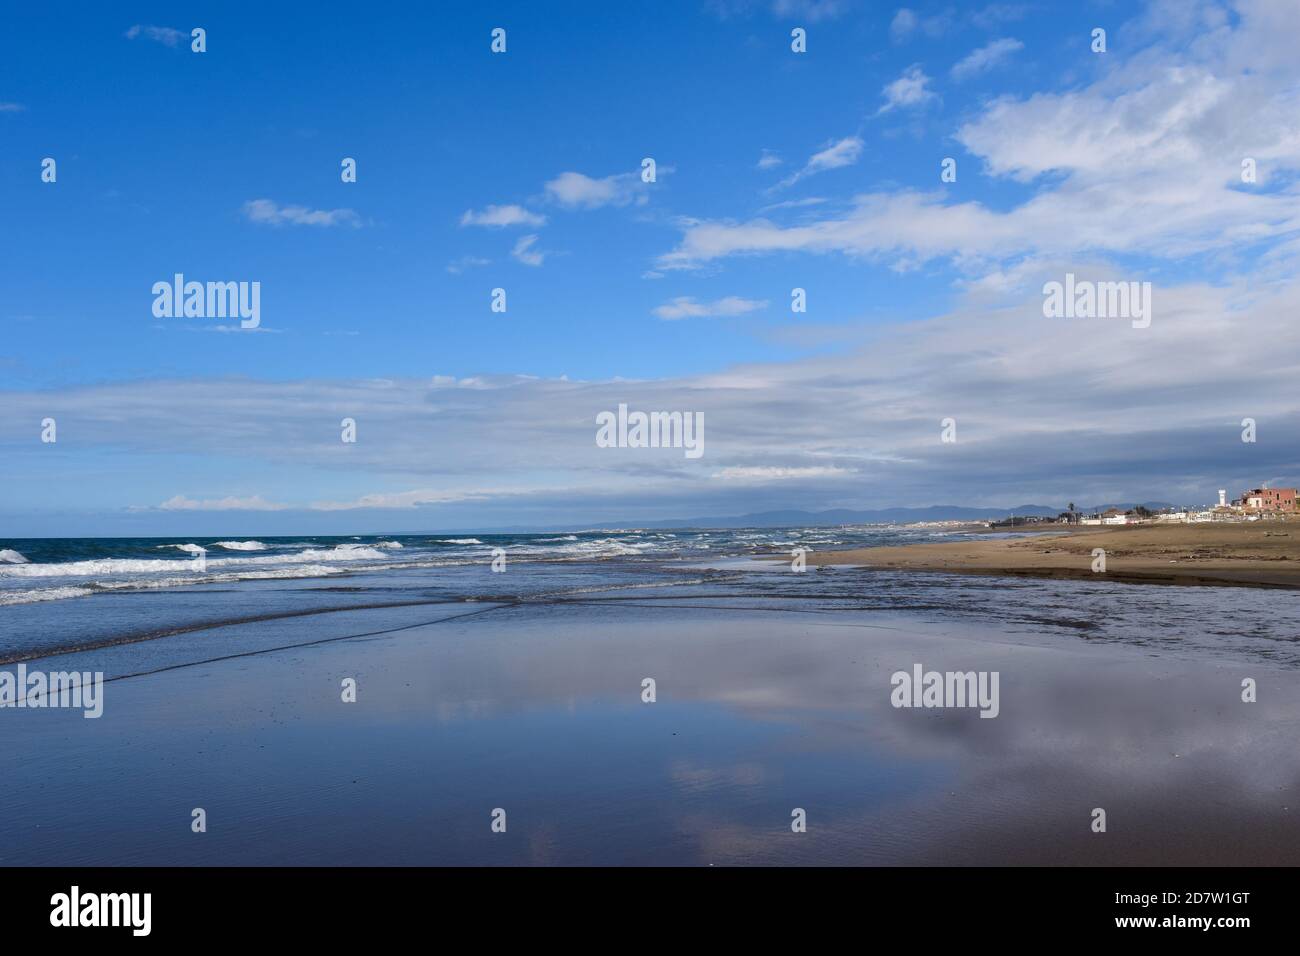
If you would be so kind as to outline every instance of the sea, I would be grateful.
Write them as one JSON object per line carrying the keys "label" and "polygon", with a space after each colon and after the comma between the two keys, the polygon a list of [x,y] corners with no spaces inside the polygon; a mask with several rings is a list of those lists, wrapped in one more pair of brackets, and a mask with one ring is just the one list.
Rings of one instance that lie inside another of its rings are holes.
{"label": "sea", "polygon": [[[731,603],[795,609],[823,615],[862,611],[910,615],[919,621],[984,623],[1033,641],[1118,642],[1165,653],[1300,666],[1300,593],[1268,589],[1152,586],[1106,582],[993,577],[836,566],[793,571],[795,549],[817,552],[990,536],[989,532],[938,526],[858,525],[854,526],[716,529],[606,529],[524,534],[469,533],[235,538],[72,538],[0,539],[0,665],[76,652],[108,667],[145,668],[243,651],[228,625],[311,617],[326,640],[332,637],[324,621],[331,612],[387,607],[415,609],[446,605],[545,606],[612,601]],[[129,661],[109,652],[130,646]]]}

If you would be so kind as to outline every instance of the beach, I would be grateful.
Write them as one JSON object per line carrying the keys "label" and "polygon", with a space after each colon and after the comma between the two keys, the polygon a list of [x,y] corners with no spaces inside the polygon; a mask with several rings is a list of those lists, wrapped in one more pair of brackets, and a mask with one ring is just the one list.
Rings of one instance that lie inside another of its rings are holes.
{"label": "beach", "polygon": [[[1092,580],[1106,579],[1133,583],[1300,588],[1300,522],[1273,521],[1244,523],[1157,524],[1108,527],[1049,525],[1033,533],[1011,538],[985,539],[963,537],[944,542],[901,545],[808,554],[809,565],[857,565],[883,568]],[[1105,551],[1105,572],[1093,570],[1096,548]]]}
{"label": "beach", "polygon": [[[755,554],[702,556],[676,539],[659,553],[559,562],[521,561],[494,575],[485,562],[373,570],[318,579],[256,580],[132,589],[3,608],[1,644],[30,668],[103,671],[102,717],[87,720],[76,710],[0,709],[0,771],[23,784],[0,792],[0,864],[15,865],[977,865],[1282,865],[1300,858],[1297,763],[1300,595],[1249,588],[1153,588],[1139,606],[1124,582],[1010,578],[839,566],[794,573]],[[895,707],[895,677],[918,670],[999,675],[996,717],[967,707]],[[824,528],[736,535],[756,547],[850,539]],[[63,632],[79,648],[32,647],[23,634]],[[139,634],[144,619],[169,621],[164,637]],[[650,534],[619,536],[626,552]],[[1256,700],[1243,702],[1243,680],[1254,681]],[[204,811],[205,832],[191,829],[195,809]],[[1096,809],[1106,812],[1106,831],[1093,831]],[[905,531],[879,529],[881,540],[900,540]],[[800,810],[807,830],[791,829]]]}

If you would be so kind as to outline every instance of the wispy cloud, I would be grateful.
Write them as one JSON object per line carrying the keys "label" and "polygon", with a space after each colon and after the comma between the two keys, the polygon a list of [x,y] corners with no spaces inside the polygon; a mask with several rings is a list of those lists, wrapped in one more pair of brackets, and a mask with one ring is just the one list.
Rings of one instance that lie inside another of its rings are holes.
{"label": "wispy cloud", "polygon": [[676,320],[695,317],[730,316],[743,314],[766,308],[769,303],[765,300],[752,300],[730,295],[710,302],[699,302],[694,297],[682,296],[655,308],[652,313],[664,320]]}
{"label": "wispy cloud", "polygon": [[991,30],[997,28],[1002,24],[1021,20],[1028,15],[1031,5],[1016,3],[994,3],[971,14],[971,20],[978,27]]}
{"label": "wispy cloud", "polygon": [[0,113],[15,113],[24,111],[27,108],[23,105],[15,102],[0,102]]}
{"label": "wispy cloud", "polygon": [[719,470],[710,476],[714,479],[750,483],[755,483],[815,478],[838,477],[851,474],[853,470],[834,466],[787,467],[776,466],[736,466]]}
{"label": "wispy cloud", "polygon": [[1274,255],[1300,252],[1300,194],[1294,189],[1241,189],[1239,162],[1223,160],[1223,142],[1251,143],[1250,152],[1278,176],[1293,177],[1300,168],[1300,96],[1273,21],[1262,16],[1233,31],[1217,31],[1192,48],[1163,49],[1158,45],[1091,84],[1058,92],[995,99],[956,130],[955,139],[981,161],[988,175],[1038,186],[1021,200],[996,207],[934,191],[884,190],[856,195],[845,211],[786,227],[761,218],[743,221],[684,218],[682,243],[658,261],[657,268],[690,268],[728,256],[787,252],[838,253],[905,266],[942,258],[975,276],[1011,259],[1093,253],[1153,256],[1170,261],[1211,251],[1227,256],[1241,253],[1244,243],[1280,240]]}
{"label": "wispy cloud", "polygon": [[255,223],[278,226],[285,225],[303,225],[319,227],[328,227],[346,225],[356,228],[361,227],[361,219],[355,211],[346,208],[330,210],[315,210],[299,205],[281,205],[271,199],[257,199],[246,202],[243,207],[243,213],[248,220]]}
{"label": "wispy cloud", "polygon": [[937,99],[937,95],[929,89],[930,78],[925,74],[919,65],[911,65],[900,76],[883,87],[882,92],[885,102],[880,108],[877,115],[899,108],[920,107],[933,100]]}
{"label": "wispy cloud", "polygon": [[412,509],[442,504],[479,501],[520,496],[533,493],[536,489],[498,488],[489,490],[480,488],[476,489],[418,489],[396,492],[369,493],[346,501],[321,501],[310,504],[308,509],[318,511],[340,511],[370,509]]}
{"label": "wispy cloud", "polygon": [[545,225],[546,217],[532,212],[521,206],[513,205],[490,205],[479,211],[467,210],[460,219],[460,226],[478,226],[500,228],[523,225],[535,228]]}
{"label": "wispy cloud", "polygon": [[945,14],[922,16],[909,8],[904,7],[897,10],[891,21],[890,28],[891,39],[896,43],[903,43],[919,32],[930,38],[936,38],[947,32],[953,25],[950,17]]}
{"label": "wispy cloud", "polygon": [[169,511],[273,511],[284,510],[287,506],[269,502],[259,495],[247,497],[238,497],[230,496],[221,498],[197,500],[180,495],[176,495],[158,506],[160,510]]}
{"label": "wispy cloud", "polygon": [[786,188],[803,179],[821,172],[855,164],[860,158],[864,148],[864,141],[859,136],[850,136],[829,144],[810,158],[802,169],[780,182],[776,188]]}
{"label": "wispy cloud", "polygon": [[133,40],[141,36],[169,47],[176,47],[188,38],[188,34],[170,27],[137,24],[132,26],[125,32],[124,37]]}
{"label": "wispy cloud", "polygon": [[[506,376],[431,380],[335,381],[182,380],[103,383],[59,390],[4,391],[0,436],[21,454],[39,454],[26,423],[50,415],[75,426],[94,453],[205,455],[212,473],[235,462],[231,482],[253,461],[294,477],[294,508],[411,508],[528,493],[531,508],[566,500],[576,508],[596,508],[588,488],[602,488],[603,514],[670,517],[760,510],[753,505],[820,507],[926,503],[1052,502],[1062,495],[1100,500],[1157,489],[1171,499],[1203,500],[1219,487],[1244,486],[1255,473],[1300,479],[1300,414],[1291,385],[1300,355],[1300,282],[1162,285],[1156,290],[1158,311],[1150,328],[1135,331],[1127,321],[1045,319],[1040,285],[1067,267],[1060,261],[1039,264],[1009,277],[1009,293],[970,287],[950,314],[896,328],[860,350],[778,363],[755,363],[672,379],[583,381]],[[708,449],[701,464],[670,454],[613,452],[595,446],[596,414],[622,402],[641,409],[688,409],[706,414]],[[286,509],[288,498],[264,492],[253,496],[178,495],[164,504],[169,511]],[[1244,413],[1268,424],[1269,440],[1235,465],[1221,450],[1237,441]],[[344,414],[361,422],[365,439],[348,448],[320,440],[322,422],[335,425]],[[736,487],[779,487],[781,499],[735,498]],[[1070,263],[1083,280],[1120,278],[1112,269]],[[940,443],[941,418],[958,418],[959,443]],[[359,487],[356,493],[323,495],[313,485],[324,474],[332,487]],[[435,428],[438,442],[411,442]],[[901,489],[882,500],[880,488]]]}
{"label": "wispy cloud", "polygon": [[705,0],[704,8],[718,18],[724,20],[740,17],[745,17],[764,11],[777,18],[785,19],[796,18],[808,23],[816,23],[836,19],[849,11],[853,5],[852,0]]}
{"label": "wispy cloud", "polygon": [[1013,38],[1001,38],[992,41],[986,45],[973,51],[952,67],[951,74],[954,80],[961,81],[993,68],[1024,47],[1022,42]]}
{"label": "wispy cloud", "polygon": [[800,199],[787,200],[767,205],[761,208],[758,212],[765,213],[785,209],[801,208],[819,205],[826,203],[827,199],[823,197],[808,197]]}
{"label": "wispy cloud", "polygon": [[449,263],[446,267],[446,271],[451,274],[456,275],[460,274],[470,269],[485,266],[490,264],[491,260],[485,258],[469,255],[465,255],[458,258]]}
{"label": "wispy cloud", "polygon": [[783,164],[783,160],[774,152],[765,148],[761,152],[760,157],[756,164],[756,168],[760,170],[766,170],[778,167]]}
{"label": "wispy cloud", "polygon": [[535,267],[541,266],[548,253],[536,248],[536,244],[539,238],[535,233],[519,237],[511,252],[512,257],[523,264]]}
{"label": "wispy cloud", "polygon": [[[609,206],[623,206],[634,203],[643,204],[648,200],[646,186],[642,181],[639,173],[616,174],[597,179],[578,172],[567,171],[544,184],[546,193],[549,200],[568,208],[594,209]],[[661,174],[667,171],[662,167],[657,171]]]}
{"label": "wispy cloud", "polygon": [[838,18],[847,12],[850,6],[849,0],[772,0],[772,15],[782,18],[796,18],[811,23],[815,23]]}

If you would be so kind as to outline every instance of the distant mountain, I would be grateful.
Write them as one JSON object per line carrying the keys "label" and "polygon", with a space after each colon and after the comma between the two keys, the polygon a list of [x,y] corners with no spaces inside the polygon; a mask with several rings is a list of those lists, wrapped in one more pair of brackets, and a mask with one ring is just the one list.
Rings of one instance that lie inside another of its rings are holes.
{"label": "distant mountain", "polygon": [[981,508],[941,505],[921,508],[902,507],[868,510],[835,509],[815,512],[800,510],[780,510],[729,516],[709,516],[642,523],[642,527],[667,528],[810,527],[849,524],[902,523],[955,520],[970,521],[996,520],[1014,515],[1027,516],[1046,516],[1058,514],[1060,509],[1036,505],[1026,505],[1013,509]]}
{"label": "distant mountain", "polygon": [[[714,516],[635,522],[605,522],[593,525],[536,526],[528,527],[516,526],[490,529],[478,528],[479,533],[523,533],[584,530],[588,528],[723,529],[755,527],[814,527],[850,524],[909,523],[928,521],[962,521],[977,522],[1001,520],[1012,517],[1055,517],[1066,510],[1064,506],[1026,504],[1011,508],[975,507],[940,505],[918,508],[899,507],[869,510],[834,509],[814,512],[790,509],[726,516]],[[1093,513],[1110,509],[1129,510],[1139,506],[1135,503],[1117,503],[1075,507],[1078,513]],[[1173,506],[1164,502],[1145,502],[1141,504],[1152,511]]]}
{"label": "distant mountain", "polygon": [[[1010,508],[987,508],[947,505],[912,508],[900,507],[869,510],[836,509],[813,512],[798,510],[779,510],[731,516],[713,516],[640,523],[639,527],[670,528],[809,527],[847,524],[908,523],[927,521],[973,521],[1000,520],[1015,516],[1053,517],[1065,511],[1065,507],[1036,504],[1026,504]],[[1089,513],[1114,508],[1130,510],[1138,504],[1106,504],[1075,508],[1079,512]],[[1144,502],[1143,506],[1153,510],[1172,506],[1162,502]]]}

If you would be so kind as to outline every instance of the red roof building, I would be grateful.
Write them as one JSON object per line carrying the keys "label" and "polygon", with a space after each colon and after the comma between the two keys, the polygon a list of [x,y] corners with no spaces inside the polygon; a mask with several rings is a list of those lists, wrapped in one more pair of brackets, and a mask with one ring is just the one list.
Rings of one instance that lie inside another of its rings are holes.
{"label": "red roof building", "polygon": [[1242,507],[1249,511],[1272,512],[1297,512],[1297,489],[1291,488],[1260,488],[1244,492],[1241,497]]}

